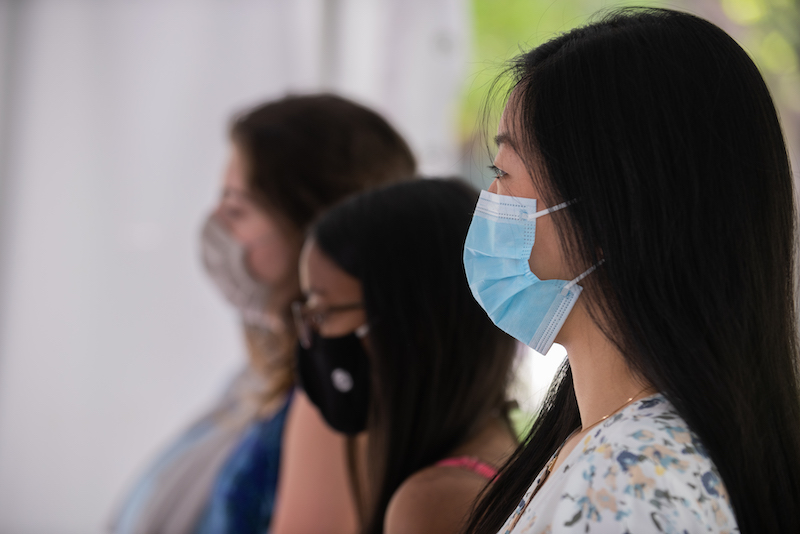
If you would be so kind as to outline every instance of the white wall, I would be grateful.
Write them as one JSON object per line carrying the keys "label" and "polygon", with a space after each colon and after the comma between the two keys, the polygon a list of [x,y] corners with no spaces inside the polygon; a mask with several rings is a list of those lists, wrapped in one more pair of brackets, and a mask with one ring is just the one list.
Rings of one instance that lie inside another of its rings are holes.
{"label": "white wall", "polygon": [[232,111],[291,90],[310,91],[325,87],[358,97],[386,113],[410,139],[427,172],[457,173],[453,112],[464,60],[467,27],[465,2],[453,0],[0,0],[0,373],[0,534],[89,534],[102,531],[113,503],[152,453],[213,398],[243,355],[234,317],[204,277],[197,259],[198,225],[213,202],[225,154],[225,127]]}

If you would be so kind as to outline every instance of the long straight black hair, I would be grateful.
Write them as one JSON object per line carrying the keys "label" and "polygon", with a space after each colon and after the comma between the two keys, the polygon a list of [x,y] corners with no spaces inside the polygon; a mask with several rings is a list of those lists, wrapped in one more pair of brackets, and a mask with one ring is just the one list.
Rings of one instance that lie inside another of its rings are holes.
{"label": "long straight black hair", "polygon": [[[748,55],[724,32],[705,20],[675,11],[637,8],[615,11],[587,26],[566,33],[516,59],[509,71],[512,76],[508,112],[513,136],[548,206],[572,199],[579,200],[552,217],[576,273],[603,258],[605,262],[583,282],[585,299],[594,320],[623,353],[630,368],[659,389],[703,442],[726,485],[741,533],[800,533],[800,404],[795,287],[796,217],[792,175],[777,114],[764,81]],[[580,422],[570,369],[565,362],[530,433],[474,511],[467,531],[488,534],[497,532],[556,448]]]}
{"label": "long straight black hair", "polygon": [[[366,192],[327,212],[310,233],[321,250],[343,269],[361,282],[369,329],[369,344],[372,354],[372,390],[368,420],[367,487],[358,492],[362,533],[383,533],[385,512],[391,498],[400,485],[415,472],[438,461],[469,438],[491,417],[506,416],[507,392],[516,346],[514,340],[495,327],[471,295],[462,263],[463,246],[477,199],[477,192],[459,181],[431,179],[394,185]],[[355,483],[360,479],[351,461],[351,477]]]}

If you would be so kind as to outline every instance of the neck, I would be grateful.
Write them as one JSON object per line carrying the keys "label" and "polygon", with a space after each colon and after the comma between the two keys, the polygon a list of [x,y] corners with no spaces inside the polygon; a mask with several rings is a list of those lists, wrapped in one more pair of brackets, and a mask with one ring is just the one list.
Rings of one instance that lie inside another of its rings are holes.
{"label": "neck", "polygon": [[592,319],[579,299],[568,320],[559,336],[559,341],[566,348],[572,373],[575,392],[583,429],[587,428],[619,410],[626,402],[647,396],[655,391],[649,382],[631,371],[623,355],[615,345],[609,341]]}
{"label": "neck", "polygon": [[518,443],[512,429],[504,419],[492,416],[487,418],[477,427],[475,432],[462,443],[448,453],[448,457],[473,456],[484,462],[497,467],[502,466],[514,450]]}

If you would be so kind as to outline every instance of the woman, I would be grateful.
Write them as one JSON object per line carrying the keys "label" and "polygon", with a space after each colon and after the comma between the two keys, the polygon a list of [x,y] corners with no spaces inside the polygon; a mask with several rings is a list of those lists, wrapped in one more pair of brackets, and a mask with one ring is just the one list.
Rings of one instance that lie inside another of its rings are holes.
{"label": "woman", "polygon": [[479,202],[465,247],[464,262],[473,293],[500,327],[542,353],[555,338],[569,354],[529,435],[474,511],[467,531],[477,533],[589,532],[593,533],[724,532],[761,533],[800,532],[800,407],[794,290],[795,216],[792,177],[776,113],[764,82],[747,54],[724,32],[702,19],[674,11],[634,9],[615,12],[586,27],[575,29],[519,57],[512,66],[513,82],[498,134],[497,178]]}
{"label": "woman", "polygon": [[455,533],[461,528],[473,501],[517,444],[507,417],[507,390],[516,343],[494,326],[472,298],[461,267],[461,253],[476,195],[470,188],[456,181],[426,180],[369,191],[328,212],[313,228],[301,255],[300,278],[307,301],[295,307],[299,331],[298,368],[301,384],[328,424],[335,430],[353,436],[350,447],[350,481],[359,511],[359,533]]}
{"label": "woman", "polygon": [[[204,267],[228,300],[240,311],[250,360],[215,408],[188,429],[149,470],[130,494],[115,523],[114,533],[263,533],[270,524],[276,490],[282,435],[294,380],[292,364],[297,339],[289,304],[299,296],[297,266],[302,239],[310,222],[331,205],[356,192],[377,185],[410,179],[415,170],[415,161],[406,143],[385,120],[364,107],[333,95],[291,96],[261,105],[235,118],[231,128],[231,152],[218,207],[206,222],[202,238]],[[331,433],[320,437],[318,456],[339,458],[335,451],[344,449],[343,441]],[[336,462],[329,462],[333,467],[316,472],[319,478],[344,479],[335,470]],[[349,500],[334,501],[346,513]]]}

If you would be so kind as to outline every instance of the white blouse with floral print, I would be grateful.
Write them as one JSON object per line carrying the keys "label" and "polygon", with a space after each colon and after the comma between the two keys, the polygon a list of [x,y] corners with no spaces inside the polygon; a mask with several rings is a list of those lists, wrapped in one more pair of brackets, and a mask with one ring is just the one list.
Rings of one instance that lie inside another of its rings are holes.
{"label": "white blouse with floral print", "polygon": [[662,395],[657,394],[631,404],[596,427],[572,450],[557,471],[553,472],[530,503],[525,506],[544,474],[544,469],[528,490],[517,508],[498,534],[553,534],[557,533],[646,534],[653,533],[682,534],[739,532],[728,495],[715,467],[700,442],[671,404]]}

